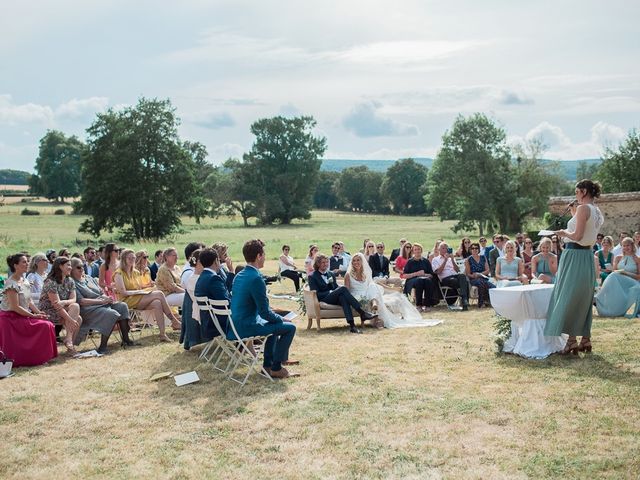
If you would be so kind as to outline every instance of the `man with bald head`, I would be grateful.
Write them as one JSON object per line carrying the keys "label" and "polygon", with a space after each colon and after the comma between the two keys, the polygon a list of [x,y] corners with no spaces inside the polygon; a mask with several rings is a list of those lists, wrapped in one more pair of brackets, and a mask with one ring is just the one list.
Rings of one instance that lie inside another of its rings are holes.
{"label": "man with bald head", "polygon": [[442,242],[439,247],[438,255],[431,261],[434,273],[438,275],[441,285],[457,289],[462,301],[462,310],[468,310],[469,288],[469,283],[465,274],[460,272],[456,263],[452,256],[449,252],[449,248],[447,242]]}

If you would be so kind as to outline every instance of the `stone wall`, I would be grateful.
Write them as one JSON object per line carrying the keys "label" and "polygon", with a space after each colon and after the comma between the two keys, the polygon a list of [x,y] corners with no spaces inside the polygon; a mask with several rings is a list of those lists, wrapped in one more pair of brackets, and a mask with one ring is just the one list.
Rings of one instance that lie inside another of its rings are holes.
{"label": "stone wall", "polygon": [[[627,193],[604,194],[595,202],[605,216],[605,222],[601,231],[606,235],[611,235],[617,243],[618,233],[621,231],[627,231],[631,236],[634,231],[640,231],[640,192],[625,192]],[[567,204],[576,198],[572,196],[564,197],[550,197],[548,204],[550,213],[561,214],[566,210]]]}

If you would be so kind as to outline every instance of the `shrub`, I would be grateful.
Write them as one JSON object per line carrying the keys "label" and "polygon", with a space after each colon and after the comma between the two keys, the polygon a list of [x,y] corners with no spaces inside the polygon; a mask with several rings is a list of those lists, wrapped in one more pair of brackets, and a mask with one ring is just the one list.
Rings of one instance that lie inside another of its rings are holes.
{"label": "shrub", "polygon": [[67,212],[63,209],[57,209],[54,211],[54,215],[65,215],[66,213]]}
{"label": "shrub", "polygon": [[34,215],[40,215],[40,212],[37,210],[31,210],[27,208],[25,208],[21,211],[21,215],[33,216]]}

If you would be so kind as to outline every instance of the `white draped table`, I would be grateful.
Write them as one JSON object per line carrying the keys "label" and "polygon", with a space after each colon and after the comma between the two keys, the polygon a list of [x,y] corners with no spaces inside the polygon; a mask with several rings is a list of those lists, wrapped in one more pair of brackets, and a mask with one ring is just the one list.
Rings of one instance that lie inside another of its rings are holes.
{"label": "white draped table", "polygon": [[503,351],[507,353],[513,353],[527,358],[544,359],[551,354],[562,350],[566,343],[567,335],[555,336],[544,336],[544,329],[546,322],[546,314],[554,286],[546,284],[539,284],[490,289],[491,304],[498,314],[511,320],[512,335],[504,344]]}

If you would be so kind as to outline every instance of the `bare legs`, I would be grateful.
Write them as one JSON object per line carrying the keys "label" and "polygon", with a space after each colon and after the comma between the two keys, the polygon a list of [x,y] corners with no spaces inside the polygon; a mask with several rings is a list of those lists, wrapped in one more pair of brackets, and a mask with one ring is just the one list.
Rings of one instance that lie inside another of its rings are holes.
{"label": "bare legs", "polygon": [[154,291],[143,296],[138,304],[136,308],[140,310],[146,310],[151,311],[159,328],[160,334],[160,341],[170,341],[170,339],[166,336],[164,318],[165,314],[173,323],[178,322],[178,318],[173,313],[163,293],[159,291]]}
{"label": "bare legs", "polygon": [[73,303],[64,307],[60,305],[58,311],[60,317],[65,328],[66,334],[64,341],[64,345],[70,353],[77,353],[73,343],[78,333],[82,320],[80,313],[80,307],[77,303]]}

